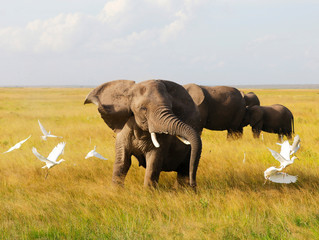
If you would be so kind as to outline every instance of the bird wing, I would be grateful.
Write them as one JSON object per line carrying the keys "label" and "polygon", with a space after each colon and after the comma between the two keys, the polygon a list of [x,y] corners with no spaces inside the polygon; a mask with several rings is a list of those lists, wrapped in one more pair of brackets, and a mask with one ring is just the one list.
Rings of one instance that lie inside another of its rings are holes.
{"label": "bird wing", "polygon": [[45,136],[49,134],[48,133],[40,122],[38,119],[38,121],[39,125],[42,132]]}
{"label": "bird wing", "polygon": [[281,146],[281,149],[280,154],[284,159],[289,161],[290,159],[290,145],[288,140],[287,140],[283,142]]}
{"label": "bird wing", "polygon": [[31,134],[29,137],[19,142],[21,144],[22,144],[28,140],[31,136]]}
{"label": "bird wing", "polygon": [[300,147],[300,139],[299,135],[296,135],[294,138],[293,144],[291,146],[291,151],[294,152],[290,154],[292,154],[296,152]]}
{"label": "bird wing", "polygon": [[287,160],[283,158],[284,157],[280,155],[280,154],[273,150],[269,148],[268,148],[271,153],[275,159],[281,163],[282,164],[286,164]]}
{"label": "bird wing", "polygon": [[58,136],[50,134],[48,134],[47,137],[51,137],[60,138],[64,138],[62,136]]}
{"label": "bird wing", "polygon": [[34,146],[32,149],[33,154],[40,160],[44,162],[48,165],[55,165],[56,163],[46,158],[37,152],[36,148]]}
{"label": "bird wing", "polygon": [[94,156],[103,160],[109,160],[103,157],[103,156],[96,152],[93,153]]}
{"label": "bird wing", "polygon": [[269,180],[276,183],[286,183],[284,184],[295,183],[297,180],[297,176],[293,176],[282,172],[279,172],[275,173],[269,177]]}
{"label": "bird wing", "polygon": [[12,151],[18,148],[19,148],[17,143],[16,145],[15,143],[15,145],[5,152],[2,153],[7,153]]}
{"label": "bird wing", "polygon": [[60,143],[52,150],[47,159],[56,163],[56,161],[58,158],[62,153],[66,144],[65,142],[62,142]]}
{"label": "bird wing", "polygon": [[2,153],[7,153],[12,151],[21,147],[21,145],[31,137],[31,134],[29,137],[17,143],[8,150],[5,152]]}
{"label": "bird wing", "polygon": [[293,148],[290,154],[291,155],[292,155],[297,152],[300,148],[300,143],[294,148]]}
{"label": "bird wing", "polygon": [[85,159],[92,157],[93,157],[93,154],[94,150],[92,150],[86,155]]}

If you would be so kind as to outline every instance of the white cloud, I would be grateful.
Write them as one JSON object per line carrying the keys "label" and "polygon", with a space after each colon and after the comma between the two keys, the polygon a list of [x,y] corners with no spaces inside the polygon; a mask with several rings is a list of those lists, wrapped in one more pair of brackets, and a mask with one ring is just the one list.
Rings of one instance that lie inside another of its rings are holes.
{"label": "white cloud", "polygon": [[265,35],[261,37],[259,37],[255,39],[248,43],[247,49],[255,49],[261,46],[262,45],[278,40],[278,36],[273,34],[267,34],[269,35]]}
{"label": "white cloud", "polygon": [[[76,48],[86,47],[91,47],[93,51],[99,50],[103,51],[114,49],[133,47],[140,42],[151,44],[158,43],[165,43],[175,39],[185,28],[187,23],[202,0],[182,0],[174,2],[163,0],[152,1],[147,0],[113,0],[106,3],[103,9],[95,16],[86,15],[78,13],[62,14],[50,19],[44,20],[35,20],[29,23],[24,27],[9,27],[4,29],[0,29],[0,48],[10,51],[28,51],[40,53],[45,52],[67,51]],[[157,10],[159,5],[167,10],[162,11]],[[145,15],[141,19],[141,14]]]}
{"label": "white cloud", "polygon": [[114,0],[105,4],[105,5],[101,12],[99,13],[98,18],[100,21],[110,23],[114,23],[121,20],[126,18],[125,14],[129,9],[129,1],[127,0]]}

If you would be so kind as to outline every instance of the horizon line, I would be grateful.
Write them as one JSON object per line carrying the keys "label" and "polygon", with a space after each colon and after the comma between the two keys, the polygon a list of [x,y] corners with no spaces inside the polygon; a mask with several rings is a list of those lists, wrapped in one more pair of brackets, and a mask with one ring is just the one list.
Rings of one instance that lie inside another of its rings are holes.
{"label": "horizon line", "polygon": [[[319,84],[243,84],[225,85],[219,84],[221,85],[210,85],[213,86],[229,86],[238,88],[249,89],[319,89]],[[93,85],[83,85],[79,84],[81,85],[7,85],[1,86],[0,84],[0,88],[93,88],[98,86],[101,84]]]}

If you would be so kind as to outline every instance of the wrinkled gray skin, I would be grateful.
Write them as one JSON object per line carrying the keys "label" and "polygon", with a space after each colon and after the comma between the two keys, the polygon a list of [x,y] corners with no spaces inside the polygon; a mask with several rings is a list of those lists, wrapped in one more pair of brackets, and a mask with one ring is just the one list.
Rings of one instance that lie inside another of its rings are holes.
{"label": "wrinkled gray skin", "polygon": [[[106,124],[117,133],[116,140],[116,154],[112,178],[113,182],[122,185],[129,169],[131,165],[131,155],[135,156],[139,160],[139,165],[146,168],[144,182],[144,186],[151,186],[156,187],[158,182],[159,176],[161,171],[177,171],[177,182],[184,185],[189,178],[189,186],[196,187],[196,173],[200,157],[202,147],[200,138],[201,130],[199,113],[196,106],[187,92],[183,87],[173,82],[162,80],[151,80],[138,83],[126,80],[116,80],[104,84],[94,89],[86,98],[85,103],[94,103],[98,106],[98,110]],[[151,138],[151,133],[155,133],[160,147],[155,147]],[[176,136],[179,136],[189,141],[190,145],[183,144]]]}
{"label": "wrinkled gray skin", "polygon": [[243,97],[245,101],[246,106],[249,107],[256,105],[260,106],[260,102],[258,97],[257,96],[254,92],[250,92],[246,94],[245,94],[242,92],[241,92]]}
{"label": "wrinkled gray skin", "polygon": [[272,133],[277,133],[280,140],[281,135],[285,135],[289,139],[291,139],[291,136],[294,131],[294,120],[293,115],[289,109],[284,106],[279,104],[268,106],[257,106],[247,107],[246,113],[243,124],[245,127],[249,124],[252,128],[254,138],[259,138],[261,131]]}
{"label": "wrinkled gray skin", "polygon": [[212,87],[206,86],[201,86],[194,84],[188,84],[183,86],[189,93],[192,97],[200,112],[201,120],[202,127],[207,129],[214,130],[227,130],[227,138],[232,137],[234,138],[241,137],[243,132],[243,128],[241,124],[245,115],[246,108],[245,107],[245,102],[239,90],[233,87],[221,86]]}

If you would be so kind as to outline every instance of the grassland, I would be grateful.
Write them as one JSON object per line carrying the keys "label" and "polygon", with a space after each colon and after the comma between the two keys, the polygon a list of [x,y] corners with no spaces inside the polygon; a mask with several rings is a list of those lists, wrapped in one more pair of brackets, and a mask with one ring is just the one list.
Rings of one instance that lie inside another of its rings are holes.
{"label": "grassland", "polygon": [[[159,189],[153,192],[142,188],[145,170],[134,161],[126,179],[125,189],[113,187],[111,183],[112,167],[114,160],[114,133],[105,125],[94,106],[83,105],[83,100],[90,89],[12,88],[0,88],[0,152],[3,152],[16,143],[32,134],[31,138],[19,149],[7,154],[0,154],[0,239],[7,239],[319,239],[319,90],[254,90],[260,98],[262,105],[280,103],[290,108],[295,117],[295,132],[301,136],[302,146],[297,155],[299,159],[287,169],[288,173],[299,177],[297,184],[283,185],[272,183],[264,184],[263,171],[276,163],[266,147],[278,150],[276,135],[264,133],[264,141],[253,139],[250,127],[245,128],[244,137],[236,141],[227,141],[225,132],[203,131],[203,150],[198,172],[198,194],[187,189],[174,190],[175,173],[161,173]],[[42,163],[33,156],[31,149],[34,145],[43,156],[48,154],[61,139],[50,139],[45,142],[40,139],[41,133],[37,122],[38,118],[54,134],[63,136],[67,143],[63,157],[66,161],[52,169],[46,181]],[[84,159],[85,154],[95,146],[98,146],[97,150],[110,160]],[[246,162],[242,163],[245,151]]]}

